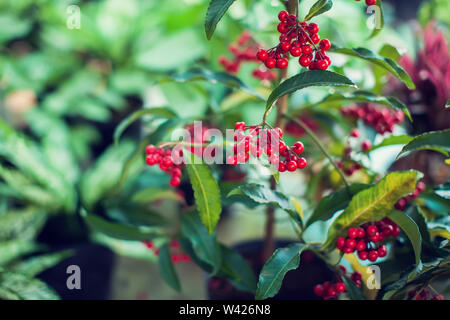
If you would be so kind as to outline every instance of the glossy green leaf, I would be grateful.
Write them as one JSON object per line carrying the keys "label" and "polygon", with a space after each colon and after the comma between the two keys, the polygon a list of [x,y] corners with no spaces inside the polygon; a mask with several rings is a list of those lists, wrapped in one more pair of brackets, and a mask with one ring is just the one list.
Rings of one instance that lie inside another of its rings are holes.
{"label": "glossy green leaf", "polygon": [[7,292],[14,295],[19,299],[24,300],[58,300],[60,299],[57,293],[45,283],[43,281],[33,278],[29,278],[24,275],[18,273],[12,272],[6,271],[8,272],[0,272],[0,291]]}
{"label": "glossy green leaf", "polygon": [[140,227],[134,226],[117,223],[106,220],[96,215],[89,213],[83,209],[82,216],[88,225],[94,230],[105,234],[111,237],[126,240],[142,241],[146,241],[151,240],[162,235],[160,228]]}
{"label": "glossy green leaf", "polygon": [[158,107],[156,108],[152,108],[140,110],[134,112],[126,118],[119,123],[114,132],[114,141],[117,146],[117,144],[121,135],[132,123],[141,118],[145,116],[151,115],[155,117],[161,118],[165,118],[169,119],[177,117],[176,113],[168,108],[162,107]]}
{"label": "glossy green leaf", "polygon": [[306,223],[305,228],[317,221],[325,221],[331,218],[336,212],[345,208],[348,204],[353,196],[359,192],[371,186],[367,184],[354,183],[348,188],[350,189],[344,188],[336,191],[324,197],[319,203]]}
{"label": "glossy green leaf", "polygon": [[422,150],[431,150],[439,152],[447,156],[449,155],[450,147],[450,129],[445,130],[428,132],[418,136],[414,137],[414,139],[405,146],[399,154],[398,157],[406,152],[410,152]]}
{"label": "glossy green leaf", "polygon": [[339,236],[345,233],[348,228],[352,227],[356,227],[370,221],[377,221],[387,216],[393,209],[396,202],[401,198],[412,193],[415,189],[418,181],[423,175],[419,172],[411,170],[402,172],[393,172],[387,175],[375,185],[358,193],[353,197],[348,206],[340,216],[333,222],[328,231],[328,237],[325,246],[329,246],[334,243],[335,239]]}
{"label": "glossy green leaf", "polygon": [[24,255],[34,252],[40,248],[35,242],[27,240],[19,239],[13,239],[15,240],[4,241],[0,242],[0,265],[4,265]]}
{"label": "glossy green leaf", "polygon": [[50,268],[56,265],[74,254],[74,252],[70,250],[66,250],[55,253],[45,254],[36,256],[20,262],[13,267],[12,271],[22,274],[28,277],[33,277]]}
{"label": "glossy green leaf", "polygon": [[422,243],[422,238],[418,227],[414,220],[407,215],[403,212],[395,210],[389,213],[388,217],[396,223],[397,223],[399,227],[403,230],[409,239],[413,247],[415,255],[415,261],[417,266],[419,266],[420,262]]}
{"label": "glossy green leaf", "polygon": [[407,135],[401,135],[397,136],[389,136],[379,143],[373,146],[370,150],[371,151],[387,146],[408,144],[409,142],[413,140],[413,138]]}
{"label": "glossy green leaf", "polygon": [[232,5],[235,0],[211,0],[208,7],[205,22],[205,30],[207,38],[210,40],[214,32],[218,23],[223,16],[231,5]]}
{"label": "glossy green leaf", "polygon": [[317,0],[310,9],[304,20],[307,21],[316,16],[326,12],[330,10],[333,6],[333,2],[330,0]]}
{"label": "glossy green leaf", "polygon": [[235,76],[224,72],[215,72],[210,70],[204,69],[194,69],[181,74],[172,75],[170,79],[174,80],[178,82],[195,81],[201,80],[210,82],[214,84],[216,83],[220,83],[227,86],[231,88],[238,89],[246,92],[256,97],[261,100],[265,100],[252,88],[246,84],[241,80]]}
{"label": "glossy green leaf", "polygon": [[355,283],[350,279],[345,276],[342,278],[346,286],[346,290],[347,294],[351,300],[366,300],[364,296],[361,291],[361,289],[357,287]]}
{"label": "glossy green leaf", "polygon": [[349,101],[362,102],[370,102],[374,103],[381,104],[403,111],[408,118],[412,121],[412,118],[408,109],[401,101],[394,97],[387,97],[378,95],[368,91],[359,90],[349,93],[337,93],[330,95],[326,97],[321,101],[318,104],[329,102],[345,102]]}
{"label": "glossy green leaf", "polygon": [[277,249],[271,257],[265,264],[260,274],[255,297],[258,300],[266,299],[276,295],[281,287],[284,278],[287,272],[291,270],[297,269],[300,263],[300,257],[303,250],[307,248],[307,246],[299,243],[289,245],[288,247]]}
{"label": "glossy green leaf", "polygon": [[329,52],[339,53],[359,58],[370,62],[386,70],[392,74],[406,85],[410,89],[415,89],[415,86],[409,75],[407,74],[405,70],[392,59],[383,57],[365,48],[356,48],[352,49],[348,48],[343,48],[333,45]]}
{"label": "glossy green leaf", "polygon": [[289,200],[285,195],[280,192],[276,191],[264,186],[257,184],[252,183],[248,184],[242,185],[232,190],[228,193],[227,197],[243,195],[260,204],[269,204],[274,205],[284,210],[290,214],[296,221],[300,222],[300,218],[295,209],[291,204]]}
{"label": "glossy green leaf", "polygon": [[159,258],[159,270],[162,277],[170,287],[179,292],[181,289],[180,283],[171,259],[170,250],[169,246],[166,242],[160,249]]}
{"label": "glossy green leaf", "polygon": [[344,76],[330,71],[316,70],[311,71],[307,71],[296,75],[284,81],[277,87],[273,90],[268,99],[266,105],[266,112],[270,109],[274,102],[281,97],[287,94],[289,94],[307,87],[316,86],[351,86],[355,87],[355,85],[351,80]]}
{"label": "glossy green leaf", "polygon": [[210,235],[214,230],[220,217],[220,214],[222,210],[221,205],[221,194],[217,183],[208,167],[202,163],[199,164],[191,163],[186,165],[186,170],[187,170],[194,194],[195,202],[202,222],[206,227]]}
{"label": "glossy green leaf", "polygon": [[194,251],[200,260],[208,264],[212,267],[212,273],[215,274],[220,270],[222,263],[222,256],[219,244],[217,241],[215,231],[211,235],[202,223],[196,212],[187,212],[182,214],[181,219],[181,228],[183,236],[191,242]]}
{"label": "glossy green leaf", "polygon": [[223,262],[222,271],[232,282],[235,287],[240,290],[254,293],[256,289],[257,281],[256,277],[253,271],[247,262],[240,254],[229,248],[221,244],[222,258]]}

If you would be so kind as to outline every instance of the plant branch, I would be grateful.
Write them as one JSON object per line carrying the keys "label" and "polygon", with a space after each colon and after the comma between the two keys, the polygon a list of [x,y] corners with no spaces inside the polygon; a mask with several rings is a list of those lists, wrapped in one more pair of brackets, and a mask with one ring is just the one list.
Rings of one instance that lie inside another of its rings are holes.
{"label": "plant branch", "polygon": [[[267,261],[275,250],[275,239],[274,235],[275,223],[275,209],[271,206],[267,206],[267,213],[265,229],[264,247],[263,256],[265,261]],[[288,102],[288,95],[285,95],[277,101],[277,111],[275,123],[275,127],[279,127],[280,129],[284,130],[286,123],[286,119],[282,116],[287,112]],[[287,7],[287,11],[291,14],[298,14],[298,0],[288,0]],[[286,79],[288,75],[287,68],[282,70],[280,76],[280,80]],[[270,185],[272,190],[276,190],[276,182],[274,178],[275,177],[271,177]],[[263,123],[265,123],[267,114],[267,110],[264,115]]]}
{"label": "plant branch", "polygon": [[309,128],[309,127],[300,120],[292,117],[287,114],[285,114],[282,116],[294,122],[303,128],[306,132],[312,139],[326,157],[337,171],[340,175],[348,191],[349,185],[342,171],[336,164],[333,160],[331,156],[325,149],[318,138]]}

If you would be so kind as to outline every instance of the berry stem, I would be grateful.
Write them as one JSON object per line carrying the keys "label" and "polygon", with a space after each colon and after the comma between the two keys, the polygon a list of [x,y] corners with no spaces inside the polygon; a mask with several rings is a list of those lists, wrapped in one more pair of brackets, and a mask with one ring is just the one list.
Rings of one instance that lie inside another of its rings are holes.
{"label": "berry stem", "polygon": [[283,114],[283,118],[284,117],[294,122],[303,128],[305,131],[312,139],[322,152],[327,158],[340,175],[344,183],[349,194],[350,196],[349,185],[349,184],[346,179],[343,172],[342,171],[336,164],[333,160],[331,156],[325,149],[318,138],[301,120],[297,119],[294,118],[286,114]]}
{"label": "berry stem", "polygon": [[[266,213],[267,215],[265,228],[264,247],[263,255],[264,261],[267,261],[275,250],[275,240],[274,236],[275,220],[275,211],[273,206],[268,206]],[[289,95],[285,95],[277,101],[277,111],[275,123],[275,127],[278,127],[284,130],[286,124],[286,120],[282,116],[287,112],[288,100]],[[291,14],[296,14],[298,11],[298,0],[288,0],[287,7],[287,11]],[[288,75],[288,68],[281,70],[280,76],[280,80],[286,79]],[[276,180],[272,175],[270,182],[271,189],[274,190],[276,189]],[[263,115],[263,123],[266,123],[267,111]]]}

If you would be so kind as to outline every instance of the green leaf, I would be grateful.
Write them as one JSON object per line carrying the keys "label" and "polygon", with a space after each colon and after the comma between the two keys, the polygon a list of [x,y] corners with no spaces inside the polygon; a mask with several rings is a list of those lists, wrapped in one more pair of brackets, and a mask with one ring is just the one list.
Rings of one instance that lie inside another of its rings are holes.
{"label": "green leaf", "polygon": [[196,164],[193,162],[186,164],[186,170],[187,170],[194,194],[195,202],[200,215],[201,220],[208,230],[211,235],[214,230],[220,217],[220,214],[222,210],[221,205],[221,197],[219,188],[217,183],[209,169],[205,164]]}
{"label": "green leaf", "polygon": [[270,109],[274,102],[281,97],[287,94],[289,94],[307,87],[316,86],[356,86],[351,80],[344,76],[330,71],[316,70],[311,71],[307,71],[296,75],[284,81],[277,87],[273,90],[268,99],[266,105],[266,113]]}
{"label": "green leaf", "polygon": [[422,238],[418,227],[416,223],[407,215],[403,212],[395,210],[389,213],[388,217],[396,223],[397,223],[399,227],[403,230],[409,239],[413,247],[415,255],[415,261],[418,268],[420,264],[421,251],[422,245]]}
{"label": "green leaf", "polygon": [[152,108],[140,110],[134,112],[126,118],[119,123],[114,132],[114,141],[116,145],[117,145],[121,135],[126,129],[130,124],[144,116],[148,115],[152,115],[156,117],[163,118],[171,119],[177,117],[176,113],[168,108],[162,107]]}
{"label": "green leaf", "polygon": [[366,300],[363,294],[362,293],[360,288],[358,288],[354,282],[345,276],[342,278],[346,286],[347,295],[348,295],[351,300]]}
{"label": "green leaf", "polygon": [[27,240],[19,239],[14,240],[4,241],[0,242],[0,265],[4,265],[24,255],[34,252],[40,248],[34,242]]}
{"label": "green leaf", "polygon": [[70,250],[65,250],[60,252],[36,256],[20,262],[13,267],[12,271],[22,274],[28,277],[33,277],[50,268],[56,265],[74,254],[74,252]]}
{"label": "green leaf", "polygon": [[402,149],[397,158],[401,155],[406,152],[411,152],[421,150],[431,150],[439,152],[443,154],[448,157],[450,149],[450,129],[445,130],[428,132],[421,135],[417,136]]}
{"label": "green leaf", "polygon": [[181,289],[180,283],[171,259],[170,248],[166,242],[160,249],[159,260],[159,270],[163,278],[170,287],[179,292]]}
{"label": "green leaf", "polygon": [[242,90],[256,97],[261,100],[265,100],[253,89],[235,76],[224,72],[214,72],[210,70],[204,69],[195,69],[179,74],[175,75],[170,78],[178,82],[195,81],[202,80],[210,82],[214,84],[219,83],[223,84],[231,88],[238,89]]}
{"label": "green leaf", "polygon": [[384,140],[379,143],[371,148],[370,151],[372,151],[379,148],[387,146],[396,145],[408,144],[409,142],[413,140],[413,138],[407,135],[401,135],[397,136],[391,136],[384,138]]}
{"label": "green leaf", "polygon": [[205,22],[205,30],[208,41],[212,36],[218,23],[225,13],[235,0],[211,0],[208,7]]}
{"label": "green leaf", "polygon": [[194,251],[200,260],[210,265],[213,269],[212,273],[215,274],[220,270],[222,263],[222,257],[220,247],[217,241],[215,232],[209,234],[207,230],[196,213],[194,212],[187,212],[182,214],[181,219],[181,228],[183,236],[191,242]]}
{"label": "green leaf", "polygon": [[[372,32],[369,38],[370,39],[374,37],[381,32],[382,29],[384,25],[384,15],[381,0],[377,0],[376,5],[379,10],[380,10],[379,15],[380,13],[380,24],[378,29],[376,25]],[[370,11],[367,13],[374,13],[376,16],[377,12]],[[375,15],[375,19],[377,18]],[[375,22],[376,24],[376,21]]]}
{"label": "green leaf", "polygon": [[82,216],[89,226],[94,230],[105,234],[111,237],[125,240],[144,241],[151,240],[157,237],[162,235],[160,228],[140,227],[116,223],[106,220],[98,216],[89,213],[83,209],[82,212]]}
{"label": "green leaf", "polygon": [[408,109],[401,101],[394,97],[387,97],[378,95],[368,91],[359,90],[349,93],[337,93],[327,96],[316,105],[328,102],[345,102],[349,101],[362,102],[371,102],[384,105],[403,111],[408,118],[412,121],[412,118]]}
{"label": "green leaf", "polygon": [[397,60],[404,55],[404,51],[401,51],[397,48],[389,44],[384,44],[380,50],[378,51],[379,55],[380,55],[386,58],[390,58],[395,61],[399,61]]}
{"label": "green leaf", "polygon": [[240,254],[229,248],[221,244],[222,258],[223,262],[222,271],[232,282],[235,287],[240,290],[254,293],[256,289],[257,281],[255,275],[253,271],[247,262]]}
{"label": "green leaf", "polygon": [[354,196],[347,207],[341,215],[333,222],[328,231],[328,236],[325,246],[327,247],[334,243],[336,238],[346,232],[349,227],[356,227],[370,221],[377,221],[382,219],[388,215],[393,209],[396,202],[401,198],[411,193],[415,190],[418,180],[424,175],[417,171],[411,170],[402,172],[393,172],[387,175],[374,186],[361,191]]}
{"label": "green leaf", "polygon": [[266,299],[276,295],[281,287],[285,274],[291,270],[297,269],[300,263],[300,258],[302,251],[308,247],[304,244],[296,243],[290,245],[287,247],[277,249],[268,261],[264,265],[260,274],[255,297],[258,300]]}
{"label": "green leaf", "polygon": [[371,186],[367,184],[355,183],[350,186],[348,190],[345,188],[336,191],[329,195],[325,197],[321,200],[312,214],[305,225],[305,228],[317,221],[325,221],[331,218],[336,212],[345,208],[348,204],[353,196],[359,192]]}
{"label": "green leaf", "polygon": [[267,187],[257,184],[252,183],[248,184],[242,185],[230,191],[227,196],[228,197],[240,195],[244,195],[256,202],[260,204],[269,204],[274,205],[284,210],[290,214],[296,221],[300,222],[300,218],[295,209],[291,204],[289,200],[285,195],[278,191],[272,190]]}
{"label": "green leaf", "polygon": [[386,70],[392,74],[406,85],[411,90],[415,89],[415,86],[409,75],[406,73],[407,72],[392,59],[383,57],[365,48],[360,48],[362,47],[352,49],[348,48],[343,48],[333,45],[329,51],[336,53],[343,54],[359,58],[370,62]]}
{"label": "green leaf", "polygon": [[60,299],[56,292],[45,283],[40,280],[32,278],[29,278],[24,275],[18,273],[10,272],[0,272],[0,288],[14,295],[20,299],[27,300],[58,300]]}
{"label": "green leaf", "polygon": [[328,11],[332,8],[333,4],[334,3],[330,0],[317,0],[310,9],[304,20],[307,21],[316,16]]}

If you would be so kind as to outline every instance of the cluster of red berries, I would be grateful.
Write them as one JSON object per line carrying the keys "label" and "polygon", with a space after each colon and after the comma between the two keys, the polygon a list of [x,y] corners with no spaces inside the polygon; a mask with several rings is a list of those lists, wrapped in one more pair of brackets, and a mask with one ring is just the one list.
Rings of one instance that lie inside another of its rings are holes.
{"label": "cluster of red berries", "polygon": [[[339,270],[334,282],[327,281],[322,284],[317,284],[314,288],[314,294],[326,300],[335,299],[339,298],[339,294],[346,292],[346,286],[342,279],[342,277],[346,276],[347,271],[345,267],[339,264]],[[360,289],[362,284],[361,279],[363,278],[359,272],[355,272],[350,275],[352,280]]]}
{"label": "cluster of red berries", "polygon": [[[256,42],[254,40],[249,31],[244,31],[239,37],[236,44],[231,44],[229,47],[229,51],[234,56],[232,60],[227,58],[223,56],[219,57],[219,62],[225,70],[227,72],[231,74],[236,74],[239,70],[243,62],[258,62],[256,56],[258,48],[260,45]],[[271,70],[256,68],[258,69],[253,70],[252,75],[256,78],[262,81],[263,80],[273,81],[277,78],[277,74]]]}
{"label": "cluster of red berries", "polygon": [[352,227],[347,230],[347,238],[343,237],[338,237],[336,245],[337,249],[347,254],[357,252],[359,259],[374,262],[379,258],[385,257],[387,254],[387,249],[385,245],[377,245],[377,243],[381,243],[387,238],[391,236],[396,238],[400,233],[400,229],[396,223],[386,217],[386,218],[376,222],[369,222],[357,228]]}
{"label": "cluster of red berries", "polygon": [[[366,5],[368,6],[375,5],[377,1],[375,0],[365,0]],[[358,2],[361,0],[354,0]]]}
{"label": "cluster of red berries", "polygon": [[327,39],[320,40],[319,31],[319,26],[315,23],[300,22],[297,16],[289,13],[283,9],[278,15],[280,22],[276,28],[281,34],[279,38],[280,41],[278,45],[268,50],[260,49],[257,53],[257,58],[264,63],[266,67],[270,69],[274,68],[285,69],[288,65],[288,59],[290,55],[294,57],[299,57],[299,64],[304,67],[308,67],[311,70],[317,69],[326,70],[332,62],[325,52],[331,48],[331,42]]}
{"label": "cluster of red berries", "polygon": [[[251,154],[253,157],[258,158],[264,153],[268,156],[269,163],[273,166],[277,167],[279,172],[292,171],[305,168],[307,164],[307,159],[297,156],[304,151],[304,146],[302,142],[298,141],[293,144],[292,147],[288,147],[286,143],[282,140],[283,132],[280,128],[268,129],[264,129],[259,126],[248,126],[243,122],[236,122],[234,138],[236,142],[233,147],[233,154],[227,157],[226,164],[234,165],[247,162]],[[248,129],[248,134],[244,133]]]}
{"label": "cluster of red berries", "polygon": [[341,111],[343,115],[350,116],[358,119],[362,119],[368,125],[372,127],[380,134],[385,134],[386,132],[393,133],[394,125],[403,122],[404,118],[404,113],[400,110],[391,110],[386,107],[377,107],[375,104],[367,103],[360,106],[356,105],[351,105],[351,106],[342,108]]}
{"label": "cluster of red berries", "polygon": [[151,166],[158,164],[160,169],[164,172],[171,176],[170,183],[171,186],[176,187],[180,185],[181,181],[182,170],[181,169],[183,165],[184,161],[183,157],[182,150],[179,150],[176,154],[177,159],[173,159],[173,153],[171,149],[158,148],[153,145],[148,145],[146,148],[146,153],[147,155],[145,160],[148,165]]}
{"label": "cluster of red berries", "polygon": [[411,300],[411,299],[418,300],[444,300],[444,296],[441,294],[435,294],[429,290],[427,289],[422,289],[421,291],[417,290],[412,290],[408,292],[408,299]]}
{"label": "cluster of red berries", "polygon": [[[178,252],[181,250],[181,246],[179,242],[175,239],[170,242],[169,246],[172,251],[175,251],[175,253],[171,253],[171,259],[173,263],[184,262],[189,262],[192,260],[191,259],[188,254],[187,254],[183,252]],[[157,256],[159,256],[160,250],[152,241],[144,241],[143,244]]]}
{"label": "cluster of red berries", "polygon": [[424,182],[420,181],[419,181],[416,187],[416,188],[412,194],[402,198],[398,200],[396,204],[395,205],[395,209],[402,211],[406,207],[407,203],[416,198],[424,191],[426,186]]}

